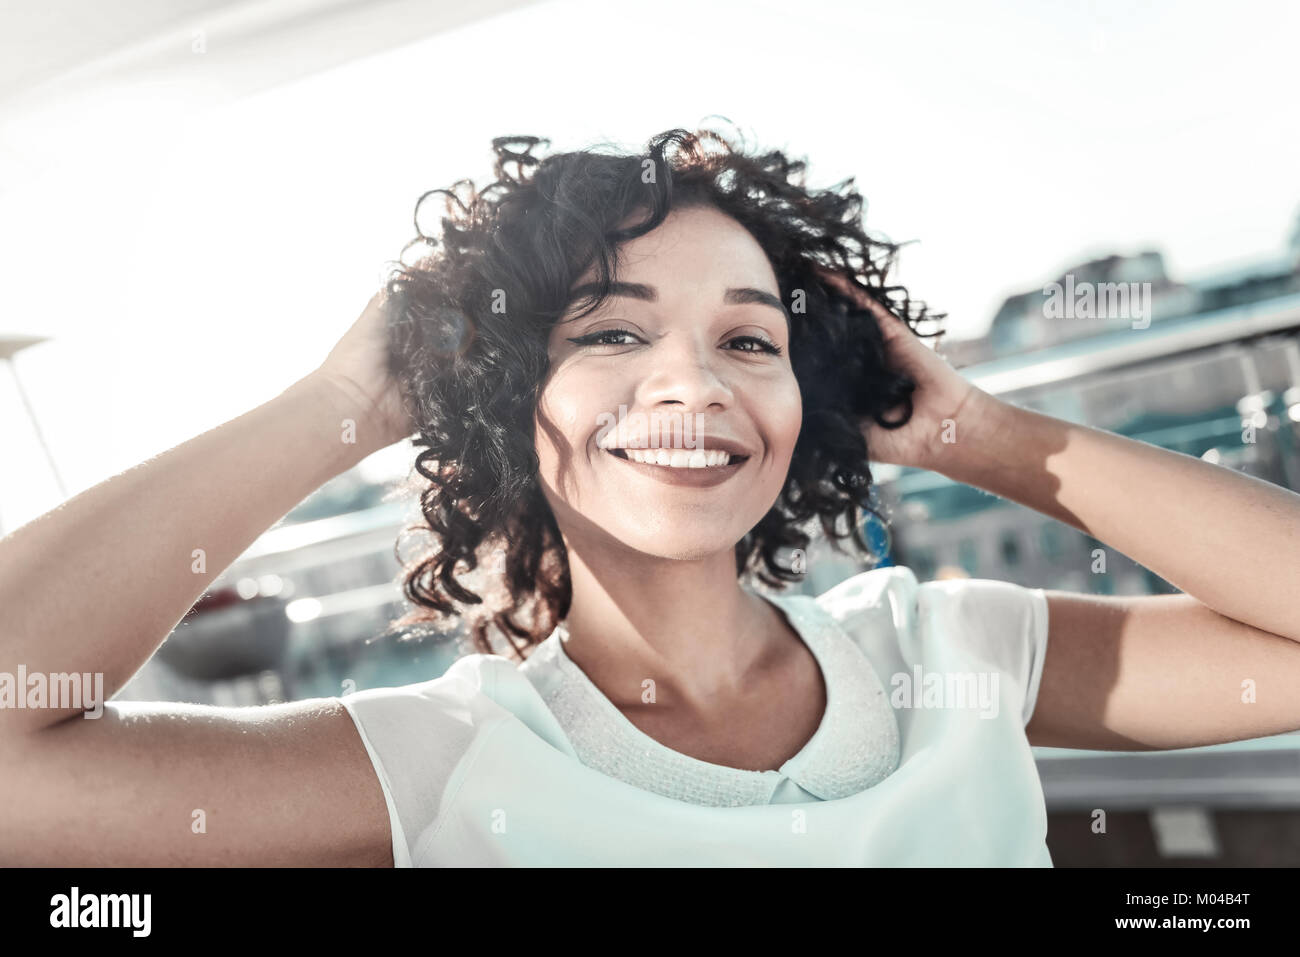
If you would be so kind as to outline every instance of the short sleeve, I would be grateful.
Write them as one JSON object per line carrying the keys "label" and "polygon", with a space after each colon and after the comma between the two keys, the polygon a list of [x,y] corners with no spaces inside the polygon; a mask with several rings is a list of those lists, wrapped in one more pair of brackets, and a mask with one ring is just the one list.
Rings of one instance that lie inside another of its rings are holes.
{"label": "short sleeve", "polygon": [[938,643],[988,664],[1015,685],[1021,707],[1022,726],[1028,724],[1036,705],[1048,637],[1048,607],[1044,590],[993,579],[947,579],[919,583],[908,566],[887,566],[862,572],[833,587],[817,599],[853,638],[883,676],[909,671],[915,663],[929,658],[927,647]]}
{"label": "short sleeve", "polygon": [[923,618],[933,618],[936,626],[951,630],[954,638],[972,654],[1013,679],[1023,694],[1022,725],[1028,724],[1035,709],[1048,639],[1048,607],[1044,589],[1026,587],[1010,582],[988,579],[947,579],[922,583],[917,590],[918,607]]}
{"label": "short sleeve", "polygon": [[368,689],[336,698],[352,717],[375,771],[388,807],[392,835],[394,866],[412,867],[412,853],[422,835],[437,822],[444,794],[454,774],[485,724],[483,712],[474,702],[475,688],[453,669],[438,679],[400,687]]}

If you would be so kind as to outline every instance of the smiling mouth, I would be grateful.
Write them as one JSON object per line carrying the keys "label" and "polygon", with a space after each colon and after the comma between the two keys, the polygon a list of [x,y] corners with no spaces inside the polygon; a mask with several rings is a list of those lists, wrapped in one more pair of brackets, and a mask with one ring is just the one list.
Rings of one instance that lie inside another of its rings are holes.
{"label": "smiling mouth", "polygon": [[613,448],[603,450],[616,457],[642,464],[663,466],[667,468],[684,470],[693,469],[720,469],[741,464],[747,460],[748,456],[731,454],[721,450],[653,449],[631,449]]}

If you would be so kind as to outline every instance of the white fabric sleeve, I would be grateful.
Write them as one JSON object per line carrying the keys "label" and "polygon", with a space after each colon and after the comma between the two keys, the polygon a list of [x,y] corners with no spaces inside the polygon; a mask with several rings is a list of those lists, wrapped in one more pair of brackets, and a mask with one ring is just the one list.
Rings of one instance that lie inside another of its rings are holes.
{"label": "white fabric sleeve", "polygon": [[383,792],[390,824],[391,841],[394,867],[412,867],[409,848],[411,843],[406,839],[400,815],[397,809],[392,786],[385,769],[384,764],[365,730],[365,723],[358,714],[354,703],[343,698],[335,697],[353,721],[373,767]]}
{"label": "white fabric sleeve", "polygon": [[379,688],[355,692],[335,699],[343,705],[355,723],[378,778],[388,809],[392,834],[394,867],[412,867],[412,851],[425,831],[435,823],[446,787],[483,724],[468,699],[474,691],[466,681],[451,674],[430,681],[393,688]]}
{"label": "white fabric sleeve", "polygon": [[936,600],[943,606],[941,617],[958,639],[973,653],[1013,679],[1023,691],[1022,725],[1028,724],[1035,709],[1048,642],[1048,607],[1044,590],[993,579],[950,579],[925,582],[918,588],[918,605],[937,613]]}

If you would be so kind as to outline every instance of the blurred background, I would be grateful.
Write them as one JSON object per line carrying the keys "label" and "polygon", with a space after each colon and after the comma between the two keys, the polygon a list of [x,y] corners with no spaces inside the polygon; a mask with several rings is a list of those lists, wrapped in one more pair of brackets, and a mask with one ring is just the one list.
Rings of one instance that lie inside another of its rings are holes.
{"label": "blurred background", "polygon": [[[941,352],[982,388],[1033,409],[1196,455],[1300,492],[1300,172],[1294,55],[1300,9],[1286,3],[932,2],[536,2],[129,0],[8,3],[0,14],[0,529],[11,530],[86,488],[272,397],[319,362],[377,288],[383,268],[412,236],[415,198],[466,176],[487,183],[494,135],[548,135],[557,151],[606,142],[638,150],[652,134],[725,116],[755,144],[809,157],[816,187],[853,177],[868,200],[867,228],[906,247],[898,278],[948,318]],[[222,575],[120,697],[243,705],[337,694],[438,676],[460,649],[378,636],[402,608],[394,540],[418,515],[402,488],[414,451],[402,444],[368,459],[297,506]],[[1137,754],[1036,749],[1056,865],[1300,864],[1300,733],[1207,748]],[[1063,524],[931,473],[878,466],[878,494],[890,531],[873,521],[868,534],[922,580],[965,575],[1096,594],[1169,593],[1168,582]],[[867,566],[818,545],[800,591],[816,595]],[[1107,811],[1107,833],[1091,829],[1094,808]]]}

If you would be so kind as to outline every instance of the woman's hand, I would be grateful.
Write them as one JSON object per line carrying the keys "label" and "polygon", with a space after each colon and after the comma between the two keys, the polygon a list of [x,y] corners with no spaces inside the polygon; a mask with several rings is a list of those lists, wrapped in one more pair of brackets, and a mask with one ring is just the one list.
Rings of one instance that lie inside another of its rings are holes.
{"label": "woman's hand", "polygon": [[[884,428],[871,421],[863,421],[871,461],[932,470],[944,457],[944,448],[967,438],[966,423],[978,420],[997,399],[976,387],[954,370],[950,364],[914,334],[905,322],[836,273],[820,270],[823,280],[876,318],[886,345],[887,360],[892,368],[911,377],[918,384],[913,396],[913,415],[905,426],[892,430]],[[897,419],[897,410],[889,410],[886,418]]]}
{"label": "woman's hand", "polygon": [[341,400],[343,409],[356,419],[358,429],[372,430],[362,441],[377,447],[384,447],[410,436],[415,430],[396,382],[391,375],[388,364],[388,333],[386,317],[387,295],[381,289],[371,299],[358,319],[339,341],[315,373],[318,378],[330,384]]}

